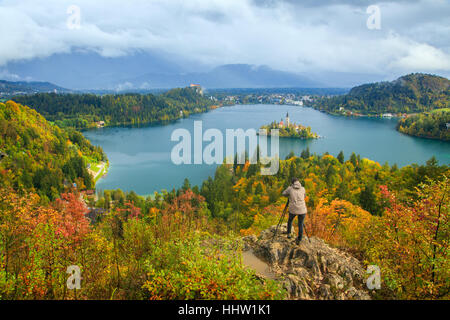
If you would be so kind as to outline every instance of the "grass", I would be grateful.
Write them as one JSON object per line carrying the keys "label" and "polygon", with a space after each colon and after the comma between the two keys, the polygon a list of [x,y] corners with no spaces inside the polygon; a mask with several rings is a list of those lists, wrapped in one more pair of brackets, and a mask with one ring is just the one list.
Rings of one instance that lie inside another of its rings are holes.
{"label": "grass", "polygon": [[104,163],[106,164],[102,168],[101,164],[96,160],[85,157],[86,162],[89,164],[90,164],[90,170],[91,170],[95,173],[93,174],[97,177],[94,180],[95,183],[107,172],[108,168],[108,163]]}
{"label": "grass", "polygon": [[107,172],[108,168],[108,164],[106,162],[105,165],[100,173],[100,174],[97,175],[97,179],[96,177],[94,181],[96,184],[98,180]]}
{"label": "grass", "polygon": [[91,163],[91,170],[95,172],[98,172],[99,171],[101,167],[100,164],[96,163]]}

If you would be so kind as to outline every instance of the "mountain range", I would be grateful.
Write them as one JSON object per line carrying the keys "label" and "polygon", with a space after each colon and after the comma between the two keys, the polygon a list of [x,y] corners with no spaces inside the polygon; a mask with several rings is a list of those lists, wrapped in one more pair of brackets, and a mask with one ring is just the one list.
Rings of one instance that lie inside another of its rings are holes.
{"label": "mountain range", "polygon": [[127,56],[111,58],[102,57],[98,54],[84,53],[56,54],[46,58],[12,62],[0,69],[0,73],[8,80],[21,79],[50,82],[62,87],[83,91],[90,90],[110,90],[119,91],[163,89],[188,86],[192,83],[197,83],[208,89],[221,88],[271,88],[290,87],[305,88],[320,87],[349,88],[362,83],[385,80],[386,76],[374,74],[367,74],[325,71],[310,73],[300,73],[277,70],[269,67],[246,64],[228,64],[216,66],[204,65],[196,62],[184,60],[163,53],[137,53]]}

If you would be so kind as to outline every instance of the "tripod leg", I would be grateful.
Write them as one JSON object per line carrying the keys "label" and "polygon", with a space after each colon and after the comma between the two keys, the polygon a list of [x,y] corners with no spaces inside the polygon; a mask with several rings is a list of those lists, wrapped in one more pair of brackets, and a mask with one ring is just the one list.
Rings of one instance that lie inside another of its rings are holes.
{"label": "tripod leg", "polygon": [[272,243],[275,237],[278,232],[278,230],[282,222],[282,221],[284,214],[283,214],[280,219],[278,223],[274,232],[274,234],[272,238]]}
{"label": "tripod leg", "polygon": [[282,223],[284,219],[286,212],[286,210],[284,210],[282,214],[274,232],[274,234],[272,238],[272,243],[275,237],[278,232],[278,230]]}
{"label": "tripod leg", "polygon": [[289,200],[288,200],[284,208],[280,219],[275,230],[273,237],[271,241],[273,242],[274,239],[277,233],[280,226],[281,226],[282,222],[284,219],[284,217],[288,209],[289,204]]}

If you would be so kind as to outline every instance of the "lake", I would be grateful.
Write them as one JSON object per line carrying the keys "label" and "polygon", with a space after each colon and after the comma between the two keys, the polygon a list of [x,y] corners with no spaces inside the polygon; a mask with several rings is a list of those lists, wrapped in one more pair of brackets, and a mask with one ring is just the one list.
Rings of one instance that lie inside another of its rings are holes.
{"label": "lake", "polygon": [[[423,164],[434,155],[438,159],[440,164],[450,164],[450,143],[407,136],[395,131],[397,119],[349,118],[329,115],[310,108],[294,106],[264,105],[239,105],[217,109],[207,113],[194,115],[167,125],[150,126],[137,128],[126,127],[104,128],[86,131],[84,135],[95,145],[101,145],[110,160],[110,167],[107,177],[100,179],[97,184],[98,189],[106,190],[119,188],[125,191],[133,190],[141,195],[148,195],[164,189],[169,190],[180,187],[187,176],[192,185],[200,185],[209,176],[213,176],[217,165],[174,165],[171,160],[171,150],[178,143],[170,141],[172,132],[179,128],[188,129],[193,135],[194,121],[203,121],[203,132],[211,127],[221,130],[225,136],[225,129],[256,129],[273,121],[280,121],[289,111],[290,121],[309,126],[323,138],[309,141],[287,138],[280,138],[280,157],[284,159],[293,150],[298,156],[302,150],[309,146],[311,152],[320,154],[327,152],[336,156],[342,149],[347,160],[352,152],[381,163],[395,164],[403,166],[413,163]],[[204,147],[210,143],[204,142]]]}

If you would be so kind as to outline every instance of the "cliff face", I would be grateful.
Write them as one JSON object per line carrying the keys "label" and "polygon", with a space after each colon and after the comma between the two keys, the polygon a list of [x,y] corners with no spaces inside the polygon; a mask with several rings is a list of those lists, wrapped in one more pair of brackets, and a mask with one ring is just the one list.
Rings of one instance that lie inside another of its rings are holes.
{"label": "cliff face", "polygon": [[[273,242],[272,239],[275,226],[262,232],[259,237],[249,236],[244,238],[244,250],[252,253],[257,257],[267,263],[275,279],[282,282],[289,294],[291,299],[343,300],[347,299],[366,300],[370,298],[365,282],[365,270],[359,261],[350,255],[327,245],[323,240],[316,238],[308,240],[306,235],[300,244],[296,245],[294,239],[289,239],[280,233],[286,231],[286,225],[283,224]],[[262,278],[267,276],[259,274]]]}

